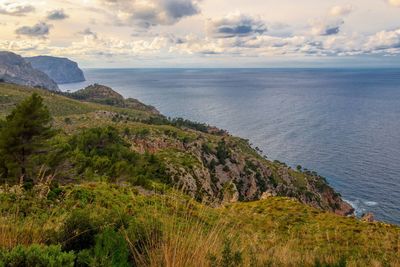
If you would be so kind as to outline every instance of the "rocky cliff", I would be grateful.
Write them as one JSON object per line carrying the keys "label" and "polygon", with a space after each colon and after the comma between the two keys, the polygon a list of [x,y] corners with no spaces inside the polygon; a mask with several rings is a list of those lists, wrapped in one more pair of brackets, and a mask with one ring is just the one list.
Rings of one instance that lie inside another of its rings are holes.
{"label": "rocky cliff", "polygon": [[38,87],[43,88],[54,91],[58,91],[59,89],[57,85],[48,75],[43,72],[33,68],[29,62],[27,62],[20,56],[11,52],[4,51],[0,51],[0,81],[33,87]]}
{"label": "rocky cliff", "polygon": [[79,68],[77,63],[66,58],[53,57],[49,56],[37,56],[33,57],[29,57],[24,59],[31,63],[32,67],[41,71],[45,73],[52,79],[59,84],[68,83],[80,82],[85,81],[84,75],[81,69]]}

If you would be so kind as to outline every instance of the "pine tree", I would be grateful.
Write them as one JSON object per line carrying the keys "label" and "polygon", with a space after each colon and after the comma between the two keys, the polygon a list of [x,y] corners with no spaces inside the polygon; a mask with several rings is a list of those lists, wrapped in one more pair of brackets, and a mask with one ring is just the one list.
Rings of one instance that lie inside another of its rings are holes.
{"label": "pine tree", "polygon": [[27,168],[28,166],[30,156],[37,152],[41,148],[44,146],[46,140],[54,135],[54,132],[51,127],[51,116],[47,108],[43,103],[43,99],[38,94],[34,93],[33,95],[22,102],[7,116],[5,121],[1,123],[0,134],[0,158],[2,161],[3,176],[10,176],[10,170],[14,170],[13,174],[16,179],[18,175],[22,176],[25,181],[28,180]]}

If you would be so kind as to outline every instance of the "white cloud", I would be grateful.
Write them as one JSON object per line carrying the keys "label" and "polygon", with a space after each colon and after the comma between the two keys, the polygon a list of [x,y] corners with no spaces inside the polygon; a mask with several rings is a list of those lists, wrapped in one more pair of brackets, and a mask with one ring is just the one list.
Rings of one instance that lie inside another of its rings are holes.
{"label": "white cloud", "polygon": [[35,7],[28,2],[8,1],[0,1],[0,14],[8,15],[13,16],[23,16],[27,14],[35,11]]}
{"label": "white cloud", "polygon": [[365,49],[370,52],[376,52],[382,50],[387,50],[391,49],[391,54],[395,50],[399,52],[400,52],[400,27],[399,29],[391,31],[382,31],[375,34],[369,37],[368,40],[365,45]]}
{"label": "white cloud", "polygon": [[[353,7],[350,5],[340,6],[342,5],[338,5],[333,7],[332,7],[329,12],[330,15],[332,16],[336,16],[336,17],[340,16],[344,16],[348,15],[353,11]],[[398,0],[399,1],[400,3],[400,0]]]}

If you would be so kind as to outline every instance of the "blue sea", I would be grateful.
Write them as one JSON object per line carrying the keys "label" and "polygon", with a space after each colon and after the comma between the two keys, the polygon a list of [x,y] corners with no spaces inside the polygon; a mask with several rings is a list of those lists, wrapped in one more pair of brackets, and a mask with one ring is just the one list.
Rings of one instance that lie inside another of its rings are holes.
{"label": "blue sea", "polygon": [[227,129],[232,134],[249,139],[252,144],[261,148],[270,159],[277,159],[285,162],[292,166],[299,164],[326,177],[331,185],[350,203],[356,208],[358,214],[371,211],[379,220],[400,224],[400,69],[147,69],[86,69],[85,74],[88,82],[60,86],[62,90],[76,90],[92,83],[98,83],[110,86],[126,97],[133,97],[156,107],[165,115],[173,117],[182,117]]}

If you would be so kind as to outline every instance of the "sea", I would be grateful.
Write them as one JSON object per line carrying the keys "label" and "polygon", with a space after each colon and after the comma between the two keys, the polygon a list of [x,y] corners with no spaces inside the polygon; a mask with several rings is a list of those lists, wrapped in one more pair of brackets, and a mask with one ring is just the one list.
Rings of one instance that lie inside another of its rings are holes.
{"label": "sea", "polygon": [[293,167],[300,165],[307,169],[314,170],[326,178],[329,182],[356,210],[357,216],[370,211],[379,220],[400,225],[400,69],[84,69],[87,82],[59,85],[62,91],[74,91],[93,83],[103,84],[109,86],[126,97],[132,97],[154,106],[164,115],[172,117],[181,117],[223,128],[233,134],[250,140],[254,147],[260,148],[269,159],[282,161]]}

